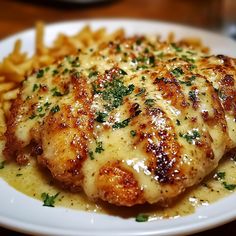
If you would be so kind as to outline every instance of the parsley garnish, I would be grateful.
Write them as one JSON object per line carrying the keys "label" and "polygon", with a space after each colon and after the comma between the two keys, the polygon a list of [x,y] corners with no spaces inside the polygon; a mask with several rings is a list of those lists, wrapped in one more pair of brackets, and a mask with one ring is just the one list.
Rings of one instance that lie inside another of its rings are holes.
{"label": "parsley garnish", "polygon": [[40,87],[36,84],[34,84],[33,87],[32,91],[34,92],[35,91]]}
{"label": "parsley garnish", "polygon": [[94,155],[93,151],[89,151],[89,156],[91,160],[94,160]]}
{"label": "parsley garnish", "polygon": [[182,52],[182,48],[177,46],[175,43],[171,43],[171,46],[178,52]]}
{"label": "parsley garnish", "polygon": [[44,105],[45,108],[46,106],[46,109],[52,104],[48,102],[47,101]]}
{"label": "parsley garnish", "polygon": [[93,84],[94,93],[101,94],[102,94],[103,101],[104,100],[108,102],[108,104],[104,106],[109,110],[111,110],[118,107],[123,104],[123,97],[128,95],[132,93],[134,89],[134,85],[132,84],[128,85],[128,87],[126,87],[120,79],[116,79],[112,81],[105,83],[104,86],[105,90],[100,90],[97,86]]}
{"label": "parsley garnish", "polygon": [[124,128],[124,127],[128,126],[129,122],[130,122],[130,118],[129,118],[127,119],[126,119],[121,122],[115,122],[112,126],[112,128],[117,129]]}
{"label": "parsley garnish", "polygon": [[148,99],[143,103],[146,105],[151,107],[152,106],[155,104],[155,99]]}
{"label": "parsley garnish", "polygon": [[192,144],[195,139],[200,138],[200,134],[199,133],[197,130],[192,130],[192,131],[186,134],[179,133],[179,136],[185,138],[188,143]]}
{"label": "parsley garnish", "polygon": [[64,74],[68,73],[69,69],[67,68],[66,67],[62,73],[63,74]]}
{"label": "parsley garnish", "polygon": [[136,134],[137,134],[135,130],[131,130],[130,133],[132,137],[136,136]]}
{"label": "parsley garnish", "polygon": [[140,39],[139,37],[136,41],[137,46],[138,45],[141,45],[142,41],[141,37]]}
{"label": "parsley garnish", "polygon": [[42,69],[40,69],[37,73],[36,77],[39,78],[43,77],[44,73],[44,70]]}
{"label": "parsley garnish", "polygon": [[62,93],[58,91],[57,87],[56,87],[52,89],[51,90],[52,94],[53,92],[52,96],[63,96],[63,94]]}
{"label": "parsley garnish", "polygon": [[42,106],[41,106],[37,108],[37,112],[42,112],[43,108]]}
{"label": "parsley garnish", "polygon": [[102,123],[106,122],[105,118],[109,115],[108,114],[103,112],[97,112],[97,116],[95,120],[98,122]]}
{"label": "parsley garnish", "polygon": [[180,81],[182,80],[178,81],[181,83],[179,84],[185,84],[187,86],[192,86],[192,82],[196,79],[196,76],[194,75],[190,77],[190,79],[189,77],[187,81]]}
{"label": "parsley garnish", "polygon": [[171,72],[174,76],[178,77],[184,74],[183,70],[179,67],[176,67],[176,68],[171,71]]}
{"label": "parsley garnish", "polygon": [[219,180],[221,180],[225,178],[225,172],[217,172],[214,177]]}
{"label": "parsley garnish", "polygon": [[30,119],[34,119],[37,115],[33,113],[29,118]]}
{"label": "parsley garnish", "polygon": [[116,46],[116,51],[119,52],[121,52],[121,48],[119,44]]}
{"label": "parsley garnish", "polygon": [[185,61],[191,63],[195,63],[195,60],[191,58],[189,58],[185,55],[181,55],[183,56],[181,58]]}
{"label": "parsley garnish", "polygon": [[91,71],[88,76],[90,78],[94,76],[97,76],[98,74],[98,72],[96,71]]}
{"label": "parsley garnish", "polygon": [[135,219],[137,223],[138,222],[144,222],[148,221],[149,217],[148,215],[144,214],[138,214]]}
{"label": "parsley garnish", "polygon": [[95,150],[96,153],[102,153],[100,152],[104,151],[104,149],[102,145],[102,144],[101,140],[100,142],[97,142],[97,146]]}
{"label": "parsley garnish", "polygon": [[155,57],[154,56],[150,56],[148,59],[148,64],[154,65],[155,63]]}
{"label": "parsley garnish", "polygon": [[50,196],[49,194],[44,192],[44,193],[41,194],[41,197],[44,203],[43,206],[54,207],[55,201],[55,200],[59,194],[59,192],[54,195]]}
{"label": "parsley garnish", "polygon": [[225,182],[222,183],[225,189],[226,188],[228,190],[234,190],[236,188],[236,184],[228,184]]}
{"label": "parsley garnish", "polygon": [[57,105],[53,107],[52,107],[51,111],[52,113],[56,113],[56,112],[60,111],[60,107]]}
{"label": "parsley garnish", "polygon": [[127,75],[127,74],[123,69],[119,69],[119,74],[123,75]]}
{"label": "parsley garnish", "polygon": [[54,69],[52,74],[53,76],[59,73],[59,71],[55,69]]}
{"label": "parsley garnish", "polygon": [[179,120],[177,118],[176,123],[176,125],[180,126],[181,124]]}
{"label": "parsley garnish", "polygon": [[16,177],[22,176],[24,174],[19,173],[15,175],[17,176]]}

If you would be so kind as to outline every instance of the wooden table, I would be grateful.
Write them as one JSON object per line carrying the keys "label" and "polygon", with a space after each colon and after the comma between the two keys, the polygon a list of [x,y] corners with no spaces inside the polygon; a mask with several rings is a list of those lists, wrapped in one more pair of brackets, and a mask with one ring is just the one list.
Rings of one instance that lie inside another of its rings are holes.
{"label": "wooden table", "polygon": [[[173,22],[180,23],[217,31],[222,31],[222,27],[228,22],[225,21],[234,21],[236,17],[232,12],[235,12],[235,8],[236,4],[232,5],[233,0],[197,0],[199,1],[191,0],[115,0],[102,3],[92,4],[73,4],[65,3],[54,0],[36,0],[32,1],[20,0],[22,1],[1,0],[0,5],[0,39],[33,26],[37,20],[42,20],[48,23],[60,21],[90,18],[102,18],[119,17],[134,18],[149,19]],[[236,235],[236,221],[212,230],[206,231],[196,235]],[[22,234],[6,230],[7,229],[0,228],[0,235],[24,235]]]}

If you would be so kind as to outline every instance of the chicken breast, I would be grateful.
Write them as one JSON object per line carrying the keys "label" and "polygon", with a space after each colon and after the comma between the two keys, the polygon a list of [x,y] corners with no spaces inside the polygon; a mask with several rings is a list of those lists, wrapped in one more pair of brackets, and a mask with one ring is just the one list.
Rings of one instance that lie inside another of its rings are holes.
{"label": "chicken breast", "polygon": [[18,96],[11,108],[11,114],[7,122],[5,156],[7,160],[15,159],[20,164],[25,164],[32,158],[37,158],[38,162],[48,168],[55,179],[74,190],[83,190],[90,199],[101,199],[115,205],[130,206],[147,202],[154,203],[171,199],[182,193],[185,189],[198,183],[216,167],[219,161],[225,153],[236,146],[236,60],[223,55],[211,56],[186,44],[162,42],[144,37],[122,38],[114,42],[104,43],[85,50],[79,50],[77,55],[71,55],[48,67],[37,70],[23,82]]}

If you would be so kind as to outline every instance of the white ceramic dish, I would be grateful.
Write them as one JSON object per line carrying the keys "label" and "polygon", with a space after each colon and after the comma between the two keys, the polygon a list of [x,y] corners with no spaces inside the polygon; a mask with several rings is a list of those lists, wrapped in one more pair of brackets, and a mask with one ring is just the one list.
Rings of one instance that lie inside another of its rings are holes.
{"label": "white ceramic dish", "polygon": [[[135,222],[134,219],[124,219],[119,217],[78,211],[57,207],[54,208],[42,207],[42,202],[28,197],[21,193],[16,191],[0,178],[0,225],[17,231],[34,234],[47,235],[76,235],[103,236],[114,235],[118,236],[171,235],[178,235],[189,234],[209,229],[236,219],[236,193],[208,206],[199,207],[194,214],[173,219],[158,220],[142,223]],[[59,32],[70,34],[74,34],[86,24],[90,24],[94,29],[104,26],[110,31],[114,30],[121,27],[125,28],[129,35],[136,34],[161,34],[164,38],[171,30],[175,33],[177,38],[188,36],[189,37],[200,37],[206,45],[210,46],[213,53],[224,54],[236,57],[236,42],[230,39],[206,31],[178,25],[151,21],[131,20],[124,19],[120,20],[110,19],[104,20],[87,20],[54,24],[47,27],[45,38],[47,44],[50,44]],[[28,30],[8,38],[0,42],[0,60],[11,51],[15,40],[19,38],[23,40],[23,50],[32,53],[34,46],[34,30]]]}

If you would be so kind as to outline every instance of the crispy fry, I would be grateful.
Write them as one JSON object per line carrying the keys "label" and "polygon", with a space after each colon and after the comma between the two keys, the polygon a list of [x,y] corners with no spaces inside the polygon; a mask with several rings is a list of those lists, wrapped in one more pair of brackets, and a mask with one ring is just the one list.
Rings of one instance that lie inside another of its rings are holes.
{"label": "crispy fry", "polygon": [[0,86],[0,93],[5,92],[3,91],[7,91],[15,87],[15,83],[13,82],[4,82],[6,83],[1,83]]}
{"label": "crispy fry", "polygon": [[15,88],[17,89],[11,90],[3,94],[2,97],[3,100],[12,100],[16,98],[19,91],[19,88]]}
{"label": "crispy fry", "polygon": [[44,45],[44,23],[40,21],[36,23],[36,34],[35,43],[36,47],[35,45],[35,50],[37,55],[41,55],[45,54],[47,50],[45,46]]}

